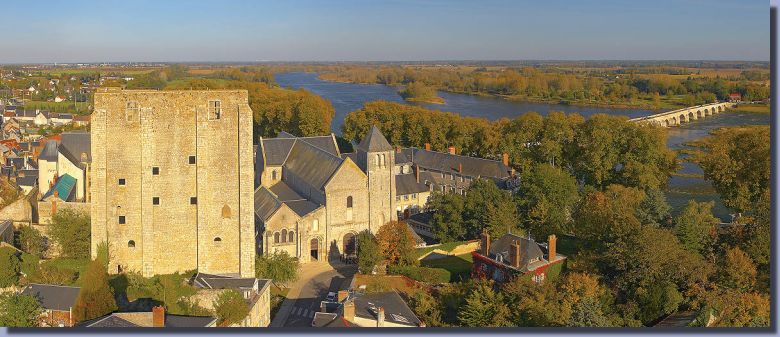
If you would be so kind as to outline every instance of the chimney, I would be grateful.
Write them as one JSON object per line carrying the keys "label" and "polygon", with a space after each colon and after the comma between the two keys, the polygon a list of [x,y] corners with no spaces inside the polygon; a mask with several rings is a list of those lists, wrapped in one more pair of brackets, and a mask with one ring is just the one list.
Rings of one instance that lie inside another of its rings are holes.
{"label": "chimney", "polygon": [[156,306],[152,308],[153,320],[153,327],[165,327],[165,310],[163,306]]}
{"label": "chimney", "polygon": [[355,316],[355,305],[353,300],[344,303],[343,309],[343,313],[344,319],[345,319],[349,322],[354,322]]}
{"label": "chimney", "polygon": [[509,250],[510,260],[510,265],[515,268],[519,268],[520,266],[520,262],[522,259],[521,251],[519,243],[515,240],[510,246],[510,252]]}
{"label": "chimney", "polygon": [[548,241],[548,260],[551,262],[555,260],[557,256],[556,247],[557,238],[555,234],[553,234],[549,236]]}
{"label": "chimney", "polygon": [[509,166],[509,157],[508,153],[503,153],[502,156],[502,162],[505,166]]}
{"label": "chimney", "polygon": [[342,302],[347,299],[348,295],[348,291],[344,290],[340,290],[337,294],[337,299],[339,303]]}
{"label": "chimney", "polygon": [[487,257],[489,254],[490,246],[491,242],[490,241],[490,236],[487,232],[483,232],[481,239],[480,247],[482,251],[482,255]]}
{"label": "chimney", "polygon": [[462,169],[462,163],[458,163],[458,173],[462,173],[463,172]]}
{"label": "chimney", "polygon": [[383,307],[381,307],[378,309],[377,320],[377,327],[384,327],[385,323],[385,311]]}
{"label": "chimney", "polygon": [[451,145],[448,148],[448,150],[449,154],[453,155],[456,154],[456,150],[455,146]]}
{"label": "chimney", "polygon": [[430,151],[431,149],[431,144],[429,143],[425,143],[425,149],[426,151]]}
{"label": "chimney", "polygon": [[396,146],[396,153],[401,153],[401,148],[400,146]]}
{"label": "chimney", "polygon": [[415,168],[414,166],[415,172],[416,182],[419,183],[420,183],[420,172],[419,165],[417,164],[415,164]]}
{"label": "chimney", "polygon": [[327,313],[327,309],[326,302],[322,301],[321,300],[321,305],[320,312],[323,313]]}

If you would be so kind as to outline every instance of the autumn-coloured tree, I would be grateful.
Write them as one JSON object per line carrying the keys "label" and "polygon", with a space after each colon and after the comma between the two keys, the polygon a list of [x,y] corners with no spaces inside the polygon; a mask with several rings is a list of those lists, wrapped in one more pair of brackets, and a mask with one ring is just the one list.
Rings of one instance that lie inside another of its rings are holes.
{"label": "autumn-coloured tree", "polygon": [[109,313],[117,309],[117,307],[113,292],[109,286],[108,281],[108,275],[104,265],[100,260],[93,260],[89,264],[85,273],[82,279],[83,282],[76,301],[73,308],[73,313],[75,321],[83,321],[99,317]]}
{"label": "autumn-coloured tree", "polygon": [[720,220],[712,215],[712,208],[715,202],[703,202],[701,203],[691,200],[675,220],[676,224],[676,234],[685,248],[703,255],[710,253],[717,238],[717,226]]}
{"label": "autumn-coloured tree", "polygon": [[388,264],[395,265],[412,265],[417,263],[414,257],[415,240],[411,230],[405,222],[401,221],[391,221],[380,227],[376,237],[381,254],[386,260]]}
{"label": "autumn-coloured tree", "polygon": [[751,291],[755,285],[757,272],[756,266],[747,254],[737,247],[733,247],[726,250],[725,254],[719,274],[719,281],[723,286],[742,291]]}

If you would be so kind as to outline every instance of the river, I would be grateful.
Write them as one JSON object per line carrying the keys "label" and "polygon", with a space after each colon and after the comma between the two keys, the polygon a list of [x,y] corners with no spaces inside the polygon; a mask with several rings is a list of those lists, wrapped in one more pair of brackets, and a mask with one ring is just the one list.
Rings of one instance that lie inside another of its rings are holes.
{"label": "river", "polygon": [[[457,113],[464,116],[480,117],[495,120],[502,118],[511,118],[533,111],[545,115],[551,111],[576,112],[586,117],[596,113],[604,113],[628,116],[632,118],[652,114],[652,110],[607,108],[509,101],[501,98],[439,92],[440,97],[445,100],[446,104],[407,103],[397,93],[397,88],[376,84],[358,84],[321,81],[315,73],[280,73],[275,76],[277,83],[283,87],[295,89],[304,88],[330,101],[334,107],[335,114],[331,127],[334,133],[340,134],[340,128],[347,114],[362,107],[365,102],[377,100],[381,100],[418,105],[428,108]],[[684,163],[678,173],[686,176],[672,176],[665,194],[675,214],[691,200],[715,202],[714,214],[725,222],[730,220],[730,211],[724,207],[719,197],[709,182],[700,177],[702,170],[696,164]],[[728,112],[669,129],[668,146],[674,149],[680,149],[685,147],[684,143],[706,136],[713,129],[727,126],[769,124],[769,114],[736,113]]]}

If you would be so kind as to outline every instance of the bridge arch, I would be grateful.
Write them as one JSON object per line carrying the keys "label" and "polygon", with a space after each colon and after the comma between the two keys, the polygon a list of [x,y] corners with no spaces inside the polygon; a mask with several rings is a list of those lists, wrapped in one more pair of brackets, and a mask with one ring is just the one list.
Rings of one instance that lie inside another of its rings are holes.
{"label": "bridge arch", "polygon": [[670,119],[665,119],[664,122],[666,127],[668,127],[672,125],[673,125],[670,121],[672,120]]}
{"label": "bridge arch", "polygon": [[685,114],[681,114],[679,117],[679,121],[677,122],[680,124],[682,124],[689,121],[686,120],[686,116]]}
{"label": "bridge arch", "polygon": [[671,119],[672,123],[672,125],[678,125],[678,122],[676,117],[672,117]]}

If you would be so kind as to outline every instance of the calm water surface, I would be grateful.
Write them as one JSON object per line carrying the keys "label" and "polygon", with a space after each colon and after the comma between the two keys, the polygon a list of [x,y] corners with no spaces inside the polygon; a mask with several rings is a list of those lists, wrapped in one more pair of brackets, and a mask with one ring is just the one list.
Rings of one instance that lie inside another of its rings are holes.
{"label": "calm water surface", "polygon": [[[480,117],[495,120],[502,118],[513,118],[532,111],[545,115],[551,111],[576,112],[586,117],[598,113],[604,113],[637,117],[652,114],[651,110],[585,107],[555,104],[515,102],[499,98],[440,92],[440,96],[445,100],[446,104],[413,103],[428,108],[457,113],[464,116]],[[315,73],[282,73],[275,76],[277,82],[283,87],[295,89],[304,88],[330,101],[336,110],[331,128],[336,134],[340,134],[340,128],[347,114],[362,107],[366,101],[383,100],[408,104],[397,93],[398,88],[382,85],[339,83],[319,80]],[[756,114],[728,112],[669,129],[668,147],[675,149],[685,148],[685,143],[706,136],[711,130],[721,127],[743,125],[769,124],[769,114]],[[676,215],[690,200],[715,202],[714,214],[725,221],[730,220],[730,211],[724,207],[719,197],[710,184],[701,177],[689,177],[673,176],[666,191],[667,198]],[[702,170],[696,164],[684,163],[678,173],[702,175]]]}

